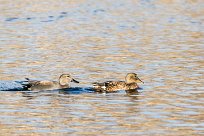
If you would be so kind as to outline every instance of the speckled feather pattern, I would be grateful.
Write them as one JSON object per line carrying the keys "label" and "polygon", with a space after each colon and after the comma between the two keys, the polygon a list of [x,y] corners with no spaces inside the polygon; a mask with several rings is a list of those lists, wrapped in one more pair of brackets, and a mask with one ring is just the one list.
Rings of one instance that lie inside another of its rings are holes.
{"label": "speckled feather pattern", "polygon": [[96,83],[98,82],[93,83],[93,87],[95,91],[96,90],[98,92],[115,92],[119,90],[133,90],[139,88],[139,86],[137,84],[138,81],[142,82],[137,76],[137,74],[133,73],[128,73],[125,78],[125,81],[108,81],[101,83]]}

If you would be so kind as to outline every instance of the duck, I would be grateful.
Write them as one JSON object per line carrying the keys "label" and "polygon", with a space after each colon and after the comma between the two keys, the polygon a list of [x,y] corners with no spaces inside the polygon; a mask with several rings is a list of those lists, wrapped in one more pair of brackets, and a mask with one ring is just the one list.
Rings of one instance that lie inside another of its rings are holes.
{"label": "duck", "polygon": [[24,78],[26,79],[26,83],[23,84],[24,88],[25,89],[33,91],[48,90],[52,90],[63,89],[68,88],[70,87],[69,83],[71,82],[78,83],[80,82],[76,80],[69,74],[63,74],[61,75],[60,76],[58,81],[57,81],[41,80],[43,81],[34,80],[28,79],[30,78]]}
{"label": "duck", "polygon": [[136,73],[127,73],[126,78],[125,76],[125,81],[107,81],[102,83],[98,83],[98,82],[93,83],[93,89],[98,92],[117,92],[119,90],[135,90],[139,88],[138,84],[136,83],[140,82],[144,84],[144,82],[139,78],[138,77]]}

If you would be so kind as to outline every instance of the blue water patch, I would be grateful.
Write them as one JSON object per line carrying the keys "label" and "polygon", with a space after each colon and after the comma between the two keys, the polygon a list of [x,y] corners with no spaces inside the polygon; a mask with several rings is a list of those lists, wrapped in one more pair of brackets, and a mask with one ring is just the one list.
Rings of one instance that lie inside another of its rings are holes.
{"label": "blue water patch", "polygon": [[176,19],[174,17],[170,17],[168,20],[169,23],[175,23]]}
{"label": "blue water patch", "polygon": [[40,21],[43,22],[51,22],[55,20],[42,20],[44,21]]}
{"label": "blue water patch", "polygon": [[97,9],[93,10],[94,13],[105,12],[105,10],[101,9]]}
{"label": "blue water patch", "polygon": [[155,5],[153,0],[140,0],[140,4],[147,8],[155,8]]}
{"label": "blue water patch", "polygon": [[64,15],[60,15],[56,18],[59,19],[66,17]]}
{"label": "blue water patch", "polygon": [[20,18],[14,17],[10,17],[12,18],[8,18],[4,21],[10,21],[8,22],[13,21],[14,21]]}
{"label": "blue water patch", "polygon": [[33,18],[27,17],[26,20],[31,20]]}
{"label": "blue water patch", "polygon": [[61,14],[65,14],[64,15],[68,13],[66,12],[61,12]]}
{"label": "blue water patch", "polygon": [[127,26],[121,25],[120,24],[119,28],[127,28]]}
{"label": "blue water patch", "polygon": [[[44,18],[44,20],[39,21],[41,22],[50,22],[54,21],[58,19],[62,19],[62,18],[66,17],[67,13],[68,12],[60,12],[60,14],[56,17],[52,15],[50,15]],[[21,18],[13,17],[9,17],[11,18],[6,18],[5,21],[12,22],[10,21],[15,21],[21,19],[29,21],[36,18],[37,17],[29,17]]]}
{"label": "blue water patch", "polygon": [[50,18],[54,18],[54,16],[47,16]]}
{"label": "blue water patch", "polygon": [[29,17],[25,18],[27,20],[31,20],[36,18],[34,17]]}
{"label": "blue water patch", "polygon": [[20,91],[24,90],[23,82],[25,81],[0,81],[0,91]]}

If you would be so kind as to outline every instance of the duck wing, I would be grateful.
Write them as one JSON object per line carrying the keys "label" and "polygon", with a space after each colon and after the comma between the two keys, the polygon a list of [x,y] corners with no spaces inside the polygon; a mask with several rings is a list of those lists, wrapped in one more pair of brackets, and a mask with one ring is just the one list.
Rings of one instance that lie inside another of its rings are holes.
{"label": "duck wing", "polygon": [[123,81],[112,81],[110,82],[106,82],[106,88],[107,92],[115,92],[119,90],[124,90],[124,89],[126,85],[127,84]]}
{"label": "duck wing", "polygon": [[28,83],[23,86],[29,90],[45,90],[50,89],[58,85],[58,82],[54,81],[45,80],[41,81],[35,80],[31,80],[27,78],[26,77],[27,81],[27,82]]}
{"label": "duck wing", "polygon": [[105,92],[106,88],[106,84],[107,86],[108,82],[111,82],[109,81],[100,83],[96,82],[92,83],[93,85],[94,90],[98,92]]}
{"label": "duck wing", "polygon": [[93,83],[93,88],[97,90],[95,91],[99,91],[102,92],[100,91],[105,92],[103,91],[110,92],[114,92],[119,90],[123,90],[125,86],[125,82],[123,81],[105,81],[107,82],[99,83]]}

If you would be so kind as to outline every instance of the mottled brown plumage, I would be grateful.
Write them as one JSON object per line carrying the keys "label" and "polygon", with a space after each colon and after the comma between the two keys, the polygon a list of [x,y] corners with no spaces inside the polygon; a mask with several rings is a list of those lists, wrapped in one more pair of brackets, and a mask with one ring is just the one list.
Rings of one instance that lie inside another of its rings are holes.
{"label": "mottled brown plumage", "polygon": [[33,80],[28,79],[30,78],[26,78],[27,80],[27,84],[26,84],[23,86],[29,90],[35,91],[44,90],[53,90],[58,89],[69,88],[69,83],[71,82],[80,83],[74,79],[68,74],[63,74],[59,77],[59,81],[58,82],[56,81],[49,81],[45,80],[43,81]]}
{"label": "mottled brown plumage", "polygon": [[141,82],[143,83],[137,76],[137,74],[133,73],[128,73],[125,78],[125,81],[108,81],[101,83],[93,83],[93,87],[96,91],[101,92],[115,92],[119,90],[131,90],[139,88],[139,85],[138,87],[137,82]]}

